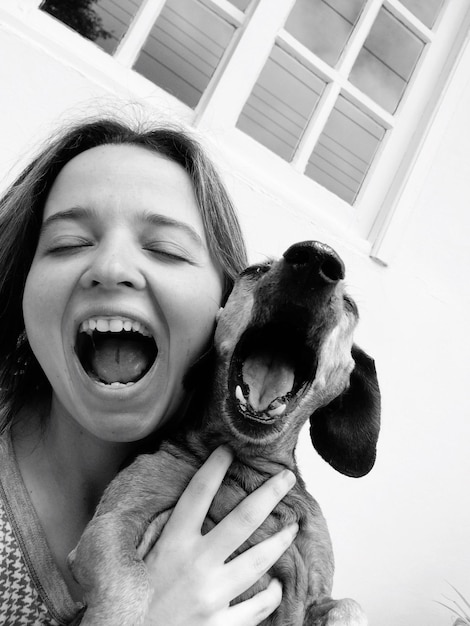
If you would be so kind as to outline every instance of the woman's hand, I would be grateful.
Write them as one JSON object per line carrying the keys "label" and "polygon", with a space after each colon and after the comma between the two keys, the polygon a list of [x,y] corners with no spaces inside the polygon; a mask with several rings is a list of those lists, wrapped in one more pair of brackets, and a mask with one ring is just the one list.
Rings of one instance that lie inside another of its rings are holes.
{"label": "woman's hand", "polygon": [[210,506],[232,461],[231,451],[220,446],[209,458],[194,476],[178,502],[160,537],[145,559],[149,570],[153,593],[145,626],[255,626],[272,613],[280,603],[282,595],[281,583],[273,579],[265,590],[251,598],[232,607],[230,602],[260,579],[279,558],[292,542],[298,530],[297,525],[288,527],[247,550],[227,563],[228,557],[248,539],[295,483],[295,475],[287,470],[271,478],[242,502],[207,534],[201,535],[201,528]]}

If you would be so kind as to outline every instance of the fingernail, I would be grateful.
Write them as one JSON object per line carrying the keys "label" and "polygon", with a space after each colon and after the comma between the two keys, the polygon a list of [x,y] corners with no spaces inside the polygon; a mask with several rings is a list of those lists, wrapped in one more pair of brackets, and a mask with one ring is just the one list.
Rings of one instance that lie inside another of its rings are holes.
{"label": "fingernail", "polygon": [[223,444],[216,449],[216,453],[220,455],[224,458],[228,458],[227,457],[232,461],[234,457],[233,451],[227,446],[227,445]]}
{"label": "fingernail", "polygon": [[292,523],[286,527],[286,531],[287,529],[294,538],[298,533],[299,529],[299,527],[298,523]]}
{"label": "fingernail", "polygon": [[284,478],[290,487],[291,487],[295,484],[296,480],[296,478],[295,474],[291,471],[287,469],[282,472]]}
{"label": "fingernail", "polygon": [[277,578],[272,578],[270,582],[269,581],[269,586],[276,586],[280,588],[282,591],[282,582]]}
{"label": "fingernail", "polygon": [[275,596],[274,603],[272,609],[273,610],[281,604],[282,600],[282,596],[283,586],[281,581],[277,578],[273,578],[269,583],[268,587]]}

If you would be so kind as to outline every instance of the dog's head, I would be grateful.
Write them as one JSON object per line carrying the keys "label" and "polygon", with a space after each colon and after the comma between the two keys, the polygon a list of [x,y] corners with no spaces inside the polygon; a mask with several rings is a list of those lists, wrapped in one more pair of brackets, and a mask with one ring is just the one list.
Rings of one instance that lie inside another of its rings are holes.
{"label": "dog's head", "polygon": [[219,314],[215,337],[215,348],[217,359],[215,389],[222,418],[236,440],[246,447],[261,446],[267,449],[294,450],[301,425],[310,417],[312,442],[319,454],[337,470],[347,475],[358,476],[366,474],[373,467],[379,429],[380,395],[373,360],[353,344],[353,333],[358,320],[357,306],[344,290],[344,264],[330,247],[318,242],[308,241],[291,246],[280,260],[251,266],[241,273],[225,306]]}

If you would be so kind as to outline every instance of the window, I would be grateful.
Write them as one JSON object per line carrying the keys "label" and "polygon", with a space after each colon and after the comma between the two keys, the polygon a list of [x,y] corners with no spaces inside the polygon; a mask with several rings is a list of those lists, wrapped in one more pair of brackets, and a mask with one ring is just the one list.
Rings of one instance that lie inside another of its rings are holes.
{"label": "window", "polygon": [[221,59],[235,31],[234,27],[198,1],[188,4],[187,0],[168,0],[150,32],[134,66],[135,70],[163,88],[193,108],[197,105]]}
{"label": "window", "polygon": [[290,161],[294,155],[297,144],[307,125],[311,113],[315,108],[326,85],[324,81],[278,46],[276,44],[238,120],[238,127],[259,141],[286,160]]}
{"label": "window", "polygon": [[385,128],[371,118],[340,94],[331,112],[313,151],[308,161],[305,173],[310,177],[349,202],[353,202],[379,146],[385,134]]}
{"label": "window", "polygon": [[404,93],[426,42],[417,36],[402,22],[386,9],[382,7],[377,17],[352,68],[349,78],[352,83],[387,111],[394,114]]}
{"label": "window", "polygon": [[[66,46],[69,37],[68,60],[75,56],[78,68],[87,67],[107,81],[111,73],[113,84],[123,83],[123,93],[136,92],[172,108],[187,121],[221,136],[229,150],[237,152],[250,175],[259,176],[280,193],[295,188],[298,199],[316,189],[336,222],[346,219],[361,240],[372,240],[388,221],[387,211],[416,151],[465,37],[470,13],[468,0],[17,0],[29,9],[29,25],[37,28],[38,38],[47,27],[41,45],[55,37],[53,45]],[[22,16],[20,9],[4,8],[9,12]]]}
{"label": "window", "polygon": [[[41,9],[56,17],[111,54],[117,52],[120,45],[126,45],[126,38],[132,37],[134,27],[141,27],[140,42],[133,60],[133,69],[192,108],[198,104],[235,32],[241,21],[233,18],[237,11],[223,13],[217,3],[206,3],[201,0],[156,0],[152,1],[132,0],[86,0],[63,2],[59,0],[43,0]],[[243,11],[247,7],[249,0],[234,0],[228,5]],[[153,9],[151,21],[147,9]]]}
{"label": "window", "polygon": [[[408,9],[404,4],[361,0],[297,0],[289,14],[283,30],[279,33],[266,65],[241,113],[237,126],[287,160],[299,159],[303,172],[350,204],[354,204],[369,170],[387,134],[395,124],[394,116],[407,89],[425,47],[432,39],[429,29],[417,16],[432,24],[436,21],[442,2],[408,1]],[[306,90],[311,90],[311,98],[306,97]],[[322,116],[315,114],[321,107]]]}

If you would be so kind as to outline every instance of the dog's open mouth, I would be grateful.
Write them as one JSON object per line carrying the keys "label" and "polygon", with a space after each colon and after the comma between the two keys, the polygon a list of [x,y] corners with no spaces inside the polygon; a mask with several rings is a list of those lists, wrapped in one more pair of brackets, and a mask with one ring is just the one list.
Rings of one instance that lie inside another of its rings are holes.
{"label": "dog's open mouth", "polygon": [[232,359],[230,380],[238,411],[246,418],[262,423],[273,423],[291,411],[297,403],[307,382],[314,379],[316,367],[316,358],[313,350],[307,347],[305,339],[291,329],[278,324],[273,324],[262,328],[252,328],[247,330],[240,340]]}
{"label": "dog's open mouth", "polygon": [[138,322],[125,318],[91,318],[80,325],[77,336],[75,351],[83,368],[90,378],[99,383],[116,387],[132,385],[141,380],[151,368],[157,358],[158,350],[156,343],[147,328]]}

